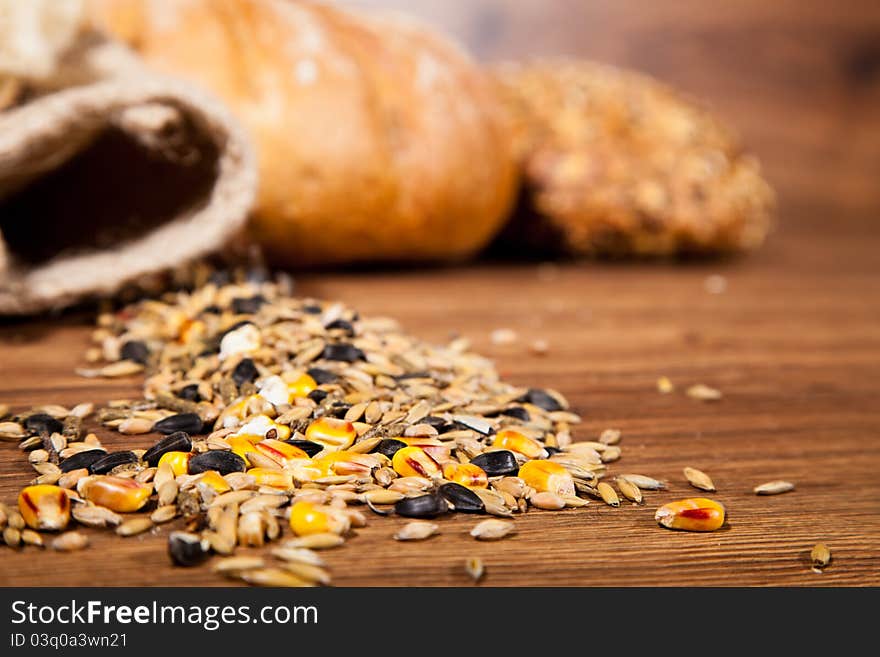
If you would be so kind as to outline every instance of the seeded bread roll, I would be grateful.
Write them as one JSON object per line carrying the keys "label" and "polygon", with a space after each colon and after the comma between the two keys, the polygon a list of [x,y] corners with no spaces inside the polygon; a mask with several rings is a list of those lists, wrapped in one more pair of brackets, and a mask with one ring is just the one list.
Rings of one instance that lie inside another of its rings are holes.
{"label": "seeded bread roll", "polygon": [[516,168],[500,101],[491,82],[457,46],[404,19],[349,13],[320,4],[280,0],[93,0],[89,9],[94,21],[132,44],[155,68],[201,83],[224,99],[247,127],[258,149],[261,180],[257,206],[251,223],[252,231],[275,263],[292,266],[378,261],[448,260],[469,256],[492,239],[509,213],[516,190]]}
{"label": "seeded bread roll", "polygon": [[775,196],[761,175],[758,161],[744,153],[734,136],[712,116],[671,89],[646,76],[585,61],[541,60],[530,63],[503,65],[494,70],[514,124],[515,147],[524,175],[523,203],[501,241],[532,250],[536,248],[577,255],[646,256],[723,253],[749,250],[761,245],[770,226]]}

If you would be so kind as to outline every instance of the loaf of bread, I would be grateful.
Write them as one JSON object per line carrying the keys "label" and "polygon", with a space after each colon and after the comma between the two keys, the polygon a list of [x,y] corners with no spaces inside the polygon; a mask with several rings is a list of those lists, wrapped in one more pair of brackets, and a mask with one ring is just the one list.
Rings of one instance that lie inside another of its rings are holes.
{"label": "loaf of bread", "polygon": [[517,170],[500,100],[488,76],[453,44],[409,20],[345,12],[322,4],[284,0],[91,0],[88,10],[94,23],[130,43],[153,67],[203,85],[226,101],[252,135],[259,156],[260,190],[251,223],[252,233],[275,264],[290,266],[386,261],[455,260],[471,255],[492,239],[508,216],[517,190]]}
{"label": "loaf of bread", "polygon": [[770,226],[775,196],[762,176],[757,160],[744,153],[735,137],[709,113],[666,86],[646,76],[586,61],[552,59],[499,66],[494,72],[513,120],[516,152],[522,168],[524,183],[523,202],[501,241],[524,250],[581,255],[630,256],[656,256],[723,253],[750,250],[761,244]]}

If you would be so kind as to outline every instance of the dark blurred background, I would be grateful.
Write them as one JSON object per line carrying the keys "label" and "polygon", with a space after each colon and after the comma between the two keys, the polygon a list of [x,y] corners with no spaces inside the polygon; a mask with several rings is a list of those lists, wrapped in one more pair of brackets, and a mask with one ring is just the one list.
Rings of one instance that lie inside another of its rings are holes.
{"label": "dark blurred background", "polygon": [[647,72],[704,101],[741,134],[748,148],[757,153],[780,198],[782,227],[798,221],[798,228],[828,231],[830,222],[844,230],[880,234],[876,227],[880,219],[880,1],[868,0],[344,0],[342,5],[397,10],[414,14],[456,36],[483,62],[546,55],[567,55],[590,58]]}

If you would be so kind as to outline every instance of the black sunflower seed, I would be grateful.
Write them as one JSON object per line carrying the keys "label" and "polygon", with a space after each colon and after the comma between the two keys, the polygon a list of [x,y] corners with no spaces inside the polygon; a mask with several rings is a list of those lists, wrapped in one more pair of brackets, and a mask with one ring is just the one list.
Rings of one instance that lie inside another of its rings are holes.
{"label": "black sunflower seed", "polygon": [[308,375],[312,377],[318,385],[326,384],[335,382],[339,377],[335,374],[325,369],[314,367],[307,370]]}
{"label": "black sunflower seed", "polygon": [[165,434],[170,434],[180,431],[190,434],[198,434],[202,433],[203,423],[199,415],[192,413],[180,413],[165,418],[155,423],[152,430]]}
{"label": "black sunflower seed", "polygon": [[23,420],[22,424],[27,431],[33,434],[46,434],[59,433],[63,431],[63,425],[60,421],[45,413],[37,413],[29,416]]}
{"label": "black sunflower seed", "polygon": [[530,415],[526,409],[522,407],[517,406],[502,410],[500,413],[502,415],[512,417],[520,421],[525,422],[530,422]]}
{"label": "black sunflower seed", "polygon": [[290,439],[283,441],[294,446],[304,451],[309,457],[313,457],[324,449],[323,445],[311,441],[299,439]]}
{"label": "black sunflower seed", "polygon": [[450,425],[445,419],[435,416],[427,416],[419,422],[433,427],[442,433],[442,431],[440,431],[440,427],[444,427]]}
{"label": "black sunflower seed", "polygon": [[407,446],[407,444],[399,440],[393,439],[382,439],[371,451],[371,453],[381,453],[391,459],[397,451]]}
{"label": "black sunflower seed", "polygon": [[366,360],[366,356],[362,350],[348,343],[335,343],[326,345],[323,352],[322,357],[327,360],[350,362],[354,362],[360,360]]}
{"label": "black sunflower seed", "polygon": [[320,306],[311,304],[309,305],[305,305],[302,307],[302,311],[308,314],[312,314],[314,315],[321,314],[322,310]]}
{"label": "black sunflower seed", "polygon": [[94,461],[89,467],[90,474],[106,474],[118,466],[137,462],[139,458],[131,451],[120,451],[107,454],[101,458]]}
{"label": "black sunflower seed", "polygon": [[478,495],[466,487],[457,483],[451,482],[442,485],[438,490],[439,495],[452,505],[455,511],[459,512],[474,513],[478,513],[485,510],[485,505]]}
{"label": "black sunflower seed", "polygon": [[202,313],[205,314],[218,314],[216,315],[222,314],[222,309],[218,306],[213,304],[203,308]]}
{"label": "black sunflower seed", "polygon": [[96,461],[102,458],[106,455],[106,450],[99,448],[79,452],[70,456],[62,461],[59,466],[62,472],[67,472],[83,468],[88,468]]}
{"label": "black sunflower seed", "polygon": [[208,557],[210,549],[210,545],[208,541],[203,539],[198,535],[193,533],[181,531],[174,531],[169,534],[168,541],[168,552],[173,562],[177,565],[185,567],[194,566],[204,561]]}
{"label": "black sunflower seed", "polygon": [[190,384],[180,389],[177,393],[177,396],[182,399],[196,402],[201,401],[201,397],[198,384]]}
{"label": "black sunflower seed", "polygon": [[335,418],[342,419],[351,407],[351,404],[341,403],[334,403],[328,410],[328,415]]}
{"label": "black sunflower seed", "polygon": [[327,397],[329,393],[324,390],[317,389],[307,394],[308,398],[319,404]]}
{"label": "black sunflower seed", "polygon": [[192,442],[189,435],[182,431],[177,431],[160,440],[156,443],[143,454],[142,460],[152,466],[156,466],[161,456],[168,452],[175,451],[190,452],[192,448]]}
{"label": "black sunflower seed", "polygon": [[555,398],[543,389],[532,388],[528,390],[526,394],[519,401],[528,402],[545,410],[551,412],[563,410],[563,408]]}
{"label": "black sunflower seed", "polygon": [[340,330],[344,331],[347,335],[352,336],[356,333],[353,326],[350,322],[342,319],[337,319],[325,325],[325,330],[329,331],[332,330]]}
{"label": "black sunflower seed", "polygon": [[259,373],[252,359],[248,358],[243,358],[234,368],[231,376],[236,385],[240,386],[246,383],[250,383],[258,379]]}
{"label": "black sunflower seed", "polygon": [[448,510],[448,506],[445,500],[440,496],[433,494],[428,494],[415,497],[404,498],[395,503],[394,508],[397,514],[405,517],[422,518],[430,518],[444,513]]}
{"label": "black sunflower seed", "polygon": [[193,456],[189,461],[188,468],[188,474],[197,474],[211,470],[215,470],[222,475],[234,472],[244,472],[246,468],[246,464],[244,460],[232,451],[220,450],[210,450]]}
{"label": "black sunflower seed", "polygon": [[125,360],[130,360],[145,365],[149,358],[150,352],[147,346],[143,341],[132,340],[124,343],[121,348],[120,353],[121,358]]}
{"label": "black sunflower seed", "polygon": [[233,312],[237,314],[254,314],[258,312],[261,306],[268,302],[263,295],[259,294],[252,297],[241,297],[233,299],[231,304]]}
{"label": "black sunflower seed", "polygon": [[513,453],[506,450],[499,450],[480,454],[473,458],[470,462],[484,470],[488,476],[514,475],[518,472],[519,466]]}

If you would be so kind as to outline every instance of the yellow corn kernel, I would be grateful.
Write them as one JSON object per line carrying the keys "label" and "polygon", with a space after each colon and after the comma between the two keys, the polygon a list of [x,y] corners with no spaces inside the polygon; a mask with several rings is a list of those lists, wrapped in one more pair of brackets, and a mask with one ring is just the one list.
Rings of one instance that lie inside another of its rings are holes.
{"label": "yellow corn kernel", "polygon": [[341,419],[322,417],[312,422],[306,430],[305,436],[307,440],[320,444],[329,449],[343,450],[352,445],[357,435],[357,431],[352,423]]}
{"label": "yellow corn kernel", "polygon": [[293,488],[292,474],[282,470],[277,470],[266,468],[250,468],[247,472],[247,474],[254,477],[255,483],[259,486],[266,486],[282,490],[288,490]]}
{"label": "yellow corn kernel", "polygon": [[558,463],[546,460],[532,460],[522,464],[517,475],[529,486],[539,492],[550,492],[562,496],[575,496],[574,479],[567,469]]}
{"label": "yellow corn kernel", "polygon": [[175,477],[188,473],[188,464],[193,453],[178,451],[171,452],[167,452],[161,456],[158,465],[160,467],[167,464],[171,469]]}
{"label": "yellow corn kernel", "polygon": [[[227,437],[226,439],[232,451],[243,459],[248,467],[250,463],[246,455],[250,452],[256,451],[255,446],[256,443],[263,439],[259,436],[239,435]],[[251,440],[255,438],[258,440]]]}
{"label": "yellow corn kernel", "polygon": [[523,455],[530,459],[541,459],[546,458],[547,452],[541,444],[519,432],[511,429],[504,429],[497,432],[493,445],[494,448],[506,449]]}
{"label": "yellow corn kernel", "polygon": [[322,476],[341,475],[369,475],[379,464],[378,460],[372,455],[353,452],[344,450],[329,453],[314,460],[315,467],[319,468]]}
{"label": "yellow corn kernel", "polygon": [[468,463],[463,463],[449,462],[444,465],[443,470],[443,474],[444,478],[452,482],[473,488],[486,488],[488,485],[488,477],[485,471],[475,465]]}
{"label": "yellow corn kernel", "polygon": [[723,525],[725,517],[725,509],[719,502],[706,498],[687,498],[666,504],[659,508],[655,514],[655,519],[661,525],[667,528],[688,531],[713,531],[718,529]]}
{"label": "yellow corn kernel", "polygon": [[218,471],[210,470],[201,474],[196,481],[197,483],[201,483],[206,485],[213,489],[216,493],[220,494],[231,490],[231,486]]}
{"label": "yellow corn kernel", "polygon": [[78,482],[78,492],[89,501],[114,511],[124,513],[137,511],[145,505],[152,492],[152,485],[139,482],[133,479],[106,475],[86,477]]}
{"label": "yellow corn kernel", "polygon": [[295,399],[305,397],[310,393],[319,387],[317,383],[309,374],[305,373],[289,384],[287,386],[291,402]]}
{"label": "yellow corn kernel", "polygon": [[221,426],[223,426],[222,420],[228,417],[234,417],[241,420],[257,410],[266,408],[272,405],[258,394],[252,394],[232,403],[224,409],[220,416]]}
{"label": "yellow corn kernel", "polygon": [[328,476],[329,472],[317,466],[313,460],[294,461],[284,469],[290,472],[295,482],[300,484],[314,481],[323,477]]}
{"label": "yellow corn kernel", "polygon": [[425,436],[419,436],[415,437],[403,437],[397,438],[409,446],[414,446],[419,447],[429,455],[433,460],[439,464],[445,463],[451,460],[451,456],[449,447],[437,438]]}
{"label": "yellow corn kernel", "polygon": [[282,465],[296,459],[309,459],[308,454],[301,449],[293,445],[274,439],[266,439],[253,446],[256,451],[265,456]]}
{"label": "yellow corn kernel", "polygon": [[182,344],[187,344],[196,339],[204,335],[206,328],[205,323],[200,320],[185,319],[180,326],[178,334],[178,341]]}
{"label": "yellow corn kernel", "polygon": [[62,530],[67,526],[70,516],[70,500],[66,490],[54,485],[33,485],[23,489],[18,498],[18,505],[21,515],[28,527],[37,530]]}
{"label": "yellow corn kernel", "polygon": [[330,507],[322,506],[303,501],[298,501],[291,507],[289,521],[290,529],[298,536],[303,536],[322,533],[344,534],[351,526],[348,518],[337,510]]}
{"label": "yellow corn kernel", "polygon": [[435,479],[441,477],[442,473],[439,465],[421,448],[414,445],[399,449],[392,458],[392,467],[398,474],[404,477],[409,476],[417,476]]}

